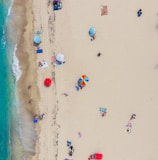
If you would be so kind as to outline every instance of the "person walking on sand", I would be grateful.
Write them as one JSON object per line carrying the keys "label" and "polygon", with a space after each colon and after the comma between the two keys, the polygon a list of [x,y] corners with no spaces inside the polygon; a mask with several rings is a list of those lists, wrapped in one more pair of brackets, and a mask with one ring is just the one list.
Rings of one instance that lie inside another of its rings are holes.
{"label": "person walking on sand", "polygon": [[97,55],[97,57],[100,57],[101,55],[100,51]]}
{"label": "person walking on sand", "polygon": [[78,132],[78,137],[81,138],[82,136],[81,132]]}
{"label": "person walking on sand", "polygon": [[32,102],[32,97],[30,97],[30,99],[28,101],[29,104],[33,103]]}
{"label": "person walking on sand", "polygon": [[30,85],[29,84],[27,88],[28,90],[31,89],[32,86]]}
{"label": "person walking on sand", "polygon": [[61,93],[66,97],[69,95],[66,93]]}

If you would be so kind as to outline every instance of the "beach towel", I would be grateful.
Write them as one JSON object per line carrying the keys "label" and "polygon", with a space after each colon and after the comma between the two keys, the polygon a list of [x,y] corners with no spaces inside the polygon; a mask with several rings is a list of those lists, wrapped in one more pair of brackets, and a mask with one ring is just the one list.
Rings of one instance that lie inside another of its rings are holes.
{"label": "beach towel", "polygon": [[76,91],[79,91],[80,87],[79,89],[79,86],[75,86]]}
{"label": "beach towel", "polygon": [[44,68],[49,66],[48,65],[46,61],[44,59],[39,66],[40,68]]}
{"label": "beach towel", "polygon": [[102,4],[101,9],[101,16],[109,14],[108,13],[107,6],[103,6]]}
{"label": "beach towel", "polygon": [[105,113],[107,110],[108,109],[102,107],[99,109],[100,111]]}
{"label": "beach towel", "polygon": [[36,50],[37,55],[38,54],[43,53],[43,50],[41,49],[37,49],[39,50]]}

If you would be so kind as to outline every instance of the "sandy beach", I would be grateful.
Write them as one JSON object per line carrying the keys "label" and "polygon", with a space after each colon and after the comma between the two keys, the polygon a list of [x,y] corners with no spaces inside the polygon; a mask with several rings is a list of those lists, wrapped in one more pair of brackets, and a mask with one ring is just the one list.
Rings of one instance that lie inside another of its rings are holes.
{"label": "sandy beach", "polygon": [[[22,67],[23,75],[19,83],[26,82],[25,86],[27,99],[32,98],[32,102],[28,104],[29,108],[33,105],[36,109],[32,112],[32,119],[34,114],[45,114],[44,119],[37,124],[33,124],[38,129],[38,137],[36,143],[36,150],[32,159],[37,160],[66,159],[71,160],[76,159],[87,159],[91,154],[98,153],[103,153],[103,160],[138,160],[142,159],[147,160],[158,160],[157,152],[158,146],[157,136],[158,132],[157,123],[158,119],[157,115],[158,111],[158,89],[157,85],[158,77],[158,48],[157,44],[158,40],[158,2],[154,0],[152,2],[140,1],[127,1],[123,0],[117,1],[105,1],[101,0],[87,1],[62,0],[63,6],[61,10],[53,11],[53,5],[52,1],[35,0],[31,3],[32,7],[33,18],[27,26],[31,28],[25,34],[25,39],[33,40],[33,36],[39,31],[42,42],[39,47],[44,50],[42,54],[36,54],[36,47],[29,43],[28,46],[30,49],[29,60],[24,63],[32,69],[27,75],[27,67]],[[65,63],[61,66],[56,66],[52,64],[51,57],[58,53],[62,53],[65,57]],[[88,75],[89,81],[82,90],[76,91],[75,87],[81,75]],[[91,41],[88,32],[90,27],[96,27],[96,39]],[[49,76],[54,82],[50,87],[44,87],[43,80]],[[74,152],[72,156],[68,156],[68,150],[67,141],[71,141],[74,148]],[[107,15],[101,16],[101,6],[106,4],[108,11]],[[48,66],[44,68],[38,67],[38,63],[43,60],[47,61]],[[103,118],[100,113],[100,107],[108,109],[106,114]],[[130,133],[128,134],[126,124],[131,123]],[[138,18],[137,11],[142,8],[142,15]],[[136,118],[130,121],[130,118],[132,114],[136,114]],[[27,89],[28,84],[33,88]],[[62,94],[67,92],[68,96]],[[24,62],[21,57],[20,62]],[[101,53],[99,57],[96,54]]]}

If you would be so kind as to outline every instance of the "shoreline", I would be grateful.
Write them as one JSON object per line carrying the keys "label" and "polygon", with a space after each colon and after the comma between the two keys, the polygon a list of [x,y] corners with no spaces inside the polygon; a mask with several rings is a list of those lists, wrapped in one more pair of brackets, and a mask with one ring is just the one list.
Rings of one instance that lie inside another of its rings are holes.
{"label": "shoreline", "polygon": [[[15,40],[17,43],[16,57],[18,58],[21,72],[22,73],[20,78],[17,83],[17,94],[20,102],[18,107],[20,112],[18,116],[20,119],[20,124],[18,124],[21,131],[22,137],[18,143],[17,141],[17,148],[20,142],[22,148],[21,149],[21,158],[30,158],[34,155],[36,155],[36,148],[38,137],[38,133],[40,132],[40,128],[37,124],[36,129],[35,127],[32,121],[33,121],[33,117],[35,114],[39,114],[38,101],[39,103],[40,97],[40,96],[37,84],[37,71],[36,73],[37,68],[36,61],[37,57],[34,53],[34,49],[32,40],[33,34],[33,16],[31,8],[32,8],[32,2],[31,0],[24,2],[19,1],[21,0],[15,0],[13,1],[11,15],[15,19],[11,22],[13,29],[16,24],[12,38],[14,41],[14,37],[16,37]],[[30,98],[32,98],[32,102],[30,104],[29,102]],[[20,148],[18,148],[14,151],[17,152]],[[27,86],[31,86],[30,90]]]}

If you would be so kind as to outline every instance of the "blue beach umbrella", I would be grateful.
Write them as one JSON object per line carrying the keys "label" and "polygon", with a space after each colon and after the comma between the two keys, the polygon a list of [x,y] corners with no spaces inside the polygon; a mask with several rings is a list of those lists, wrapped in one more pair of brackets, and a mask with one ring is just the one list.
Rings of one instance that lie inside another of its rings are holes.
{"label": "blue beach umbrella", "polygon": [[89,29],[89,35],[91,36],[95,35],[96,31],[96,28],[92,27]]}
{"label": "blue beach umbrella", "polygon": [[34,42],[38,44],[41,43],[41,38],[40,37],[36,35],[35,37],[34,35]]}

